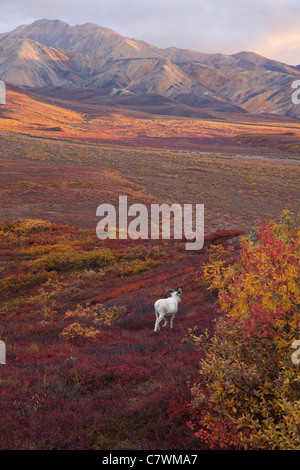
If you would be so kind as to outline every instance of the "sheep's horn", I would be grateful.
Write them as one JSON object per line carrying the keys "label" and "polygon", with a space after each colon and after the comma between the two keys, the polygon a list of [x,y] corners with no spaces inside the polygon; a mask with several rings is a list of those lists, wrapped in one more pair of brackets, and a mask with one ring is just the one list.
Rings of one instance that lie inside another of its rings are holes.
{"label": "sheep's horn", "polygon": [[175,292],[174,289],[170,288],[165,291],[165,296],[170,293]]}

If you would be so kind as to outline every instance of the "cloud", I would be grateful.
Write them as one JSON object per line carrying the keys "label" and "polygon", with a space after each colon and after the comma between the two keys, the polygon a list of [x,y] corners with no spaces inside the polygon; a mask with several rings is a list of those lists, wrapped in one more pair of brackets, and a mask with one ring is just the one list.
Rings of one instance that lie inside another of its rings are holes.
{"label": "cloud", "polygon": [[208,52],[221,52],[230,54],[242,50],[252,50],[266,56],[293,64],[300,63],[299,43],[300,5],[299,0],[232,0],[87,0],[12,0],[0,0],[0,31],[4,32],[24,23],[29,23],[40,18],[61,19],[72,25],[93,22],[113,29],[124,35],[144,40],[160,47],[174,46]]}

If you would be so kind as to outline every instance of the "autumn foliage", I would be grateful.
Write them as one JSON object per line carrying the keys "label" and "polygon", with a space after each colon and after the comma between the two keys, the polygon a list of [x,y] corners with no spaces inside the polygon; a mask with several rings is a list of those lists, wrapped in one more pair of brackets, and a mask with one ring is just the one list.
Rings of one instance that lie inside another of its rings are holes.
{"label": "autumn foliage", "polygon": [[212,251],[210,261],[204,268],[203,277],[208,282],[212,291],[217,290],[222,314],[216,322],[215,334],[210,338],[205,334],[198,336],[189,331],[199,349],[205,349],[205,356],[200,365],[198,380],[192,388],[194,416],[189,424],[199,439],[211,448],[256,449],[298,449],[300,444],[300,378],[299,367],[292,359],[292,343],[300,338],[300,221],[285,210],[280,220],[262,224],[258,230],[244,237],[238,258],[233,262],[230,252]]}
{"label": "autumn foliage", "polygon": [[[6,343],[6,364],[0,364],[1,449],[110,449],[192,449],[198,441],[186,424],[189,414],[190,393],[187,383],[197,373],[198,353],[189,343],[182,343],[188,327],[197,324],[204,328],[211,324],[216,309],[210,305],[198,307],[198,297],[207,295],[201,287],[195,291],[195,273],[207,255],[200,251],[198,255],[185,251],[184,244],[163,241],[99,240],[94,231],[53,224],[39,220],[24,220],[0,224],[0,339]],[[164,327],[158,336],[153,332],[155,317],[152,303],[164,294],[165,288],[182,284],[185,295],[173,329]],[[235,236],[227,233],[224,238]]]}
{"label": "autumn foliage", "polygon": [[[48,223],[41,220],[22,220],[0,224],[0,337],[7,345],[7,364],[0,367],[1,449],[198,449],[216,448],[235,449],[293,449],[299,447],[299,367],[292,362],[292,342],[299,339],[299,221],[284,213],[281,220],[264,224],[256,231],[241,238],[241,232],[219,231],[206,237],[203,250],[193,253],[186,251],[183,243],[161,241],[99,240],[92,231]],[[163,294],[165,287],[183,286],[183,298],[173,329],[163,328],[158,335],[154,333],[153,302]]]}

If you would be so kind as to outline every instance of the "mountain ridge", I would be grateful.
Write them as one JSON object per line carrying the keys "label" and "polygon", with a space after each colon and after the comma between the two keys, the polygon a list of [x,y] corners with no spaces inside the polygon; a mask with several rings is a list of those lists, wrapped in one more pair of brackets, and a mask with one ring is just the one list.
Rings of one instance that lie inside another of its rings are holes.
{"label": "mountain ridge", "polygon": [[29,25],[20,25],[15,30],[0,35],[0,78],[11,82],[20,87],[32,89],[54,87],[93,89],[103,90],[107,96],[120,95],[131,96],[160,95],[198,109],[204,106],[221,109],[225,112],[273,113],[299,119],[300,111],[292,102],[291,83],[300,77],[300,66],[292,66],[266,58],[254,52],[244,51],[230,55],[218,53],[211,54],[172,47],[161,49],[141,40],[125,37],[110,29],[91,23],[71,26],[60,20],[40,19]]}

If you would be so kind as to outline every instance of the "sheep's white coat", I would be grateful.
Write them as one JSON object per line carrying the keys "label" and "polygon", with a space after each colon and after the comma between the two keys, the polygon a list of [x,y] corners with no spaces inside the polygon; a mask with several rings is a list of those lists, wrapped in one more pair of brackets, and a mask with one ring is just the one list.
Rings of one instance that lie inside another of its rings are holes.
{"label": "sheep's white coat", "polygon": [[176,314],[178,310],[178,305],[181,300],[179,291],[175,291],[171,293],[171,296],[165,299],[160,299],[155,302],[154,305],[155,314],[156,318],[154,330],[156,333],[160,328],[160,324],[164,319],[164,328],[167,324],[167,318],[170,317],[170,328],[173,328],[173,321]]}

